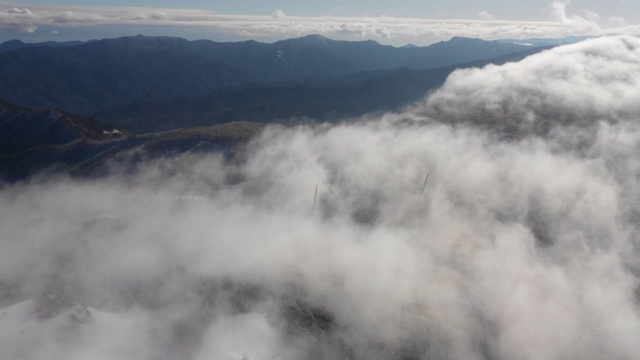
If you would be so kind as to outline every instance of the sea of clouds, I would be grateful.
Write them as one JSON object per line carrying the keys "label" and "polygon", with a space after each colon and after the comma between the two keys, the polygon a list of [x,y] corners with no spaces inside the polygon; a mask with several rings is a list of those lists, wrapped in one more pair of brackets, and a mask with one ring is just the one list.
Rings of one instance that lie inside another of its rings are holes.
{"label": "sea of clouds", "polygon": [[175,158],[149,161],[132,172],[114,168],[111,175],[98,179],[38,178],[0,188],[0,359],[566,359],[635,359],[640,352],[640,39],[629,35],[594,39],[542,52],[517,63],[455,71],[442,87],[405,111],[342,124],[268,129],[231,162],[216,154],[187,154]]}

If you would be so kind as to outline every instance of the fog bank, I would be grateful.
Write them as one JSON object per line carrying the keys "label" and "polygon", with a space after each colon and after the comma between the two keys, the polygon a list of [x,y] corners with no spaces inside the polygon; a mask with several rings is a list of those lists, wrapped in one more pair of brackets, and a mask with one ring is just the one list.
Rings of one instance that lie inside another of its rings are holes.
{"label": "fog bank", "polygon": [[640,94],[640,39],[633,37],[609,37],[554,49],[511,64],[456,71],[442,88],[405,112],[343,125],[268,129],[244,150],[243,161],[227,162],[221,155],[188,155],[145,163],[134,174],[117,171],[102,179],[39,178],[0,189],[0,358],[21,359],[553,359],[633,359],[640,351],[640,328],[638,284],[640,132],[637,123]]}

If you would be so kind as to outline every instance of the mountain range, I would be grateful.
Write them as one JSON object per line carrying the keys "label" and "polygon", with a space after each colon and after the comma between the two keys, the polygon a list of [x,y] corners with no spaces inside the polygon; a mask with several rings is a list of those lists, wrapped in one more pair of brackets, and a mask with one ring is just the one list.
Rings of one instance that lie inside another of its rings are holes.
{"label": "mountain range", "polygon": [[417,69],[431,69],[532,50],[530,46],[494,41],[485,41],[477,39],[457,38],[424,47],[395,48],[372,41],[349,42],[330,40],[318,34],[269,44],[252,41],[222,43],[205,40],[189,41],[180,38],[135,36],[79,43],[44,44],[40,46],[21,46],[15,42],[1,44],[0,48],[11,49],[0,53],[0,97],[17,104],[34,108],[52,107],[80,114],[88,114],[138,101],[195,96],[216,91],[247,86],[284,83],[302,84],[320,78],[335,78],[355,73],[404,68]]}
{"label": "mountain range", "polygon": [[0,44],[0,154],[0,178],[14,182],[40,172],[66,172],[81,175],[97,174],[108,167],[109,162],[127,158],[143,159],[195,151],[219,150],[232,157],[239,146],[257,134],[268,123],[289,124],[308,121],[335,122],[374,112],[396,111],[413,102],[423,99],[426,93],[439,87],[454,69],[515,61],[553,46],[520,45],[508,42],[458,38],[424,47],[410,46],[398,48],[369,41],[354,42],[336,41],[315,35],[268,44],[255,42],[219,43],[207,40],[189,41],[179,38],[138,36],[82,42],[24,44],[18,40]]}
{"label": "mountain range", "polygon": [[426,93],[435,89],[442,85],[450,73],[459,68],[474,67],[516,61],[548,47],[537,47],[524,52],[520,52],[489,59],[431,69],[414,69],[402,68],[394,70],[381,70],[370,72],[362,72],[318,82],[289,85],[257,85],[189,97],[139,101],[92,114],[97,118],[115,125],[127,131],[141,133],[163,131],[196,126],[208,126],[232,121],[277,122],[286,124],[309,120],[327,122],[334,122],[374,112],[396,111],[405,106],[424,98]]}

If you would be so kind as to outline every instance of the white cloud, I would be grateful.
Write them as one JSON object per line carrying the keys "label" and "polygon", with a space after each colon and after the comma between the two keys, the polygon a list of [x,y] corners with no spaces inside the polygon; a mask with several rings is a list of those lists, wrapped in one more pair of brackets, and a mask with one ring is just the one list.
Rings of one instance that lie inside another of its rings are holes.
{"label": "white cloud", "polygon": [[571,2],[571,0],[560,0],[554,1],[549,5],[550,12],[553,17],[563,23],[569,29],[573,32],[579,34],[596,34],[600,33],[600,27],[596,21],[600,18],[598,14],[592,11],[585,11],[587,18],[575,15],[569,16],[567,13],[567,7]]}
{"label": "white cloud", "polygon": [[134,21],[162,21],[168,19],[169,19],[170,16],[165,12],[159,11],[155,11],[153,12],[149,12],[135,13],[130,16],[124,19],[136,22]]}
{"label": "white cloud", "polygon": [[30,15],[33,13],[27,8],[19,9],[21,8],[11,8],[7,10],[6,9],[6,13],[11,14],[15,14]]}
{"label": "white cloud", "polygon": [[[630,74],[640,73],[640,38],[629,37],[595,39],[572,45],[560,47],[527,58],[518,63],[457,71],[450,76],[446,84],[429,98],[427,108],[439,117],[454,119],[473,119],[488,126],[499,128],[510,134],[527,133],[548,133],[557,125],[578,127],[577,132],[597,124],[597,120],[611,118],[632,121],[640,109],[640,80]],[[547,79],[544,83],[535,79]],[[554,74],[553,78],[546,74]]]}
{"label": "white cloud", "polygon": [[596,12],[589,10],[584,10],[585,18],[591,22],[595,22],[597,23],[600,19],[600,15]]}
{"label": "white cloud", "polygon": [[9,7],[8,5],[16,5],[12,3],[6,3],[0,2],[0,31],[19,32],[25,32],[32,33],[36,31],[37,27],[34,23],[31,18],[33,14],[28,8]]}
{"label": "white cloud", "polygon": [[627,25],[625,19],[621,17],[613,16],[609,18],[609,23],[613,25],[615,27],[624,27]]}
{"label": "white cloud", "polygon": [[272,13],[272,17],[276,19],[284,19],[286,16],[285,12],[282,10],[277,10]]}
{"label": "white cloud", "polygon": [[482,11],[477,14],[478,18],[482,19],[483,20],[495,20],[494,16],[487,11]]}

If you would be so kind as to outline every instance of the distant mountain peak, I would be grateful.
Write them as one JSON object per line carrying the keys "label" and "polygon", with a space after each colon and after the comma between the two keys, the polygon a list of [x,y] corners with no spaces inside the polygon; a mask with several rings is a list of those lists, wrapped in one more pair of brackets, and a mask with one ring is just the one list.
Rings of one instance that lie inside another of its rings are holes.
{"label": "distant mountain peak", "polygon": [[485,40],[474,38],[464,37],[454,36],[447,42],[454,43],[460,43],[479,42],[484,42]]}
{"label": "distant mountain peak", "polygon": [[325,45],[329,43],[335,41],[320,35],[316,34],[307,35],[302,37],[292,39],[284,40],[276,42],[276,44],[283,44],[292,43],[306,45]]}
{"label": "distant mountain peak", "polygon": [[179,37],[165,36],[147,36],[140,34],[133,36],[128,36],[116,38],[110,38],[99,40],[97,42],[114,42],[118,41],[131,42],[154,43],[165,42],[188,42],[188,40]]}
{"label": "distant mountain peak", "polygon": [[301,39],[318,40],[326,41],[331,39],[329,39],[319,34],[312,34],[298,38]]}
{"label": "distant mountain peak", "polygon": [[10,40],[0,44],[0,52],[2,52],[14,50],[23,48],[29,46],[23,42],[19,40],[15,40]]}
{"label": "distant mountain peak", "polygon": [[0,44],[0,45],[4,45],[17,44],[21,45],[25,44],[25,43],[19,40],[15,39],[11,40],[9,40]]}

